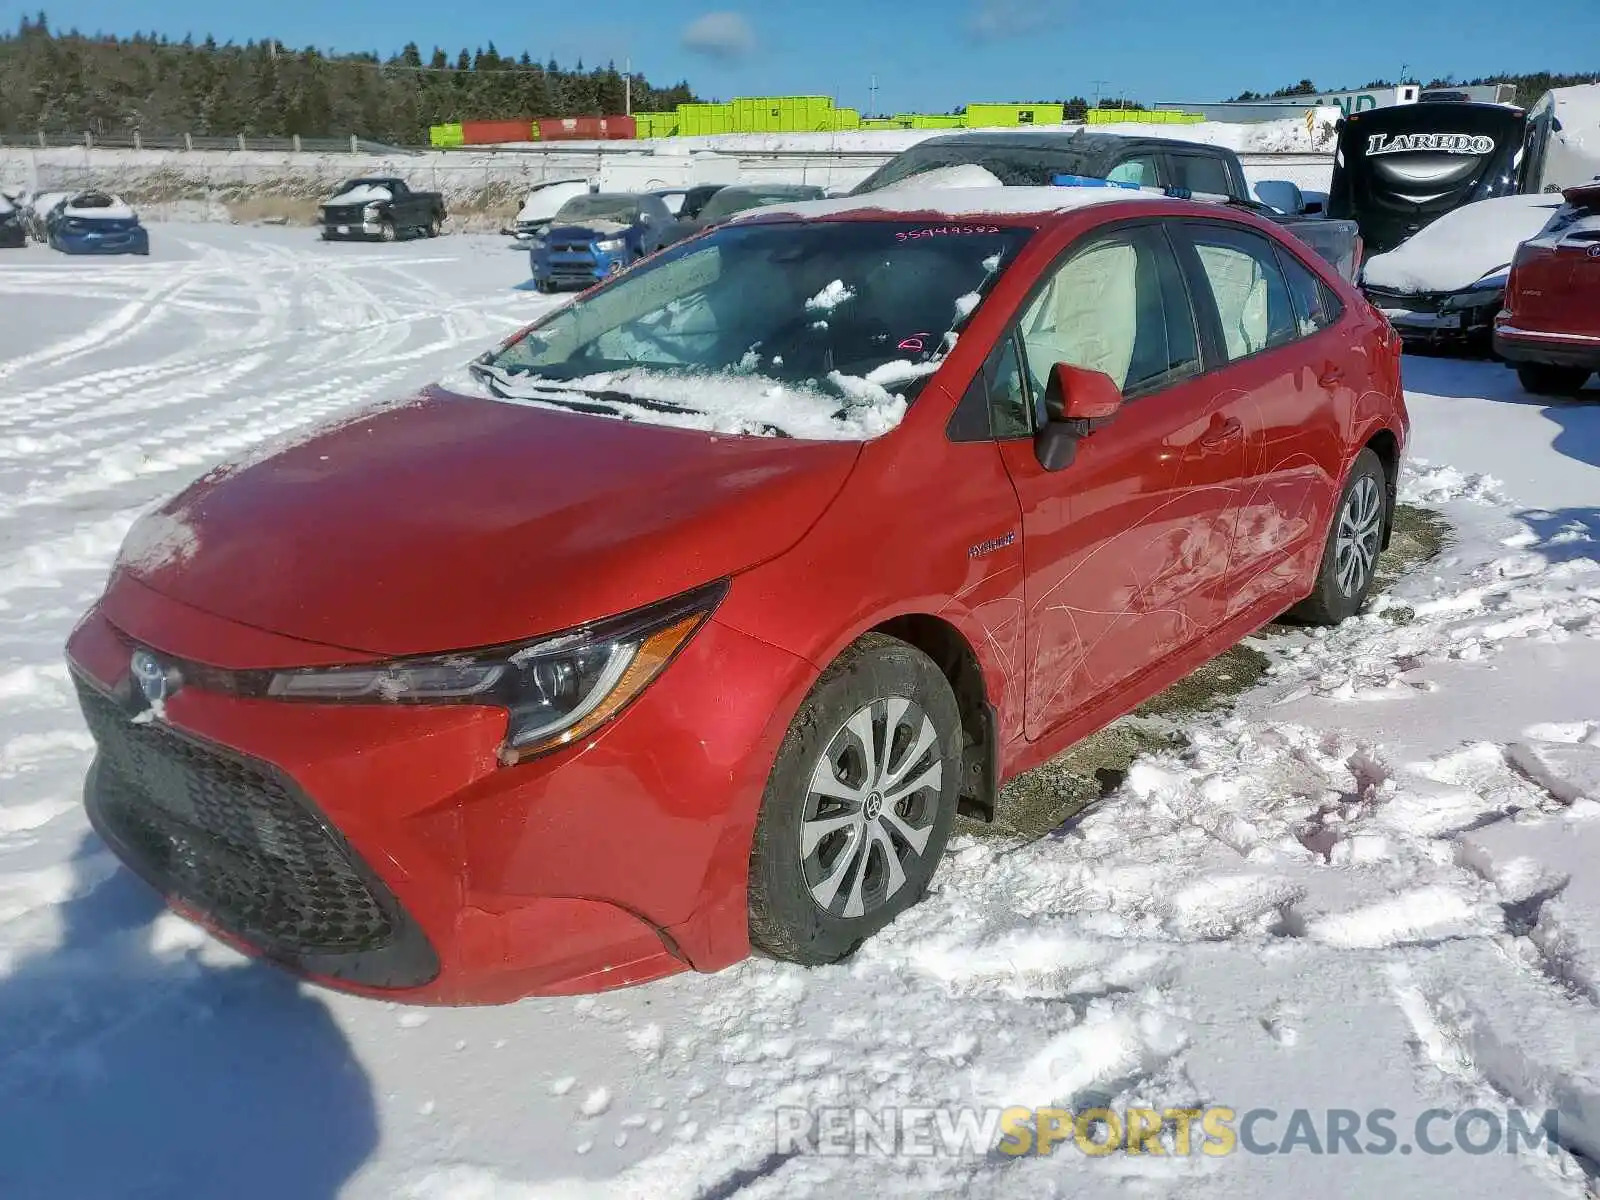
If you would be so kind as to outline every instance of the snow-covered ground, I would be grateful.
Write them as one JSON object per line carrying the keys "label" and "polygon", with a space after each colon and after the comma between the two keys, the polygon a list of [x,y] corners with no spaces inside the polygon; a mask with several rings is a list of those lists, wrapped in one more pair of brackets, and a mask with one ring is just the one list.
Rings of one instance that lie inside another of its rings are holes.
{"label": "snow-covered ground", "polygon": [[[392,246],[321,246],[303,232],[156,225],[150,261],[71,261],[38,249],[0,253],[0,1176],[0,1196],[49,1198],[213,1196],[470,1200],[911,1195],[1283,1198],[1585,1196],[1585,1164],[1564,1151],[1406,1153],[1419,1113],[1451,1110],[1431,1131],[1444,1142],[1462,1110],[1557,1109],[1560,1141],[1600,1162],[1600,454],[1600,391],[1565,406],[1536,403],[1496,364],[1408,359],[1416,449],[1403,498],[1442,511],[1456,531],[1447,549],[1339,631],[1257,638],[1275,665],[1229,715],[1190,720],[1187,750],[1140,759],[1116,792],[1072,826],[1032,844],[969,836],[954,843],[933,895],[847,965],[810,971],[763,961],[587,1000],[534,1000],[497,1010],[417,1011],[312,990],[220,948],[160,906],[90,835],[77,799],[89,751],[59,652],[135,514],[220,460],[346,407],[435,377],[549,303],[516,287],[526,263],[497,240],[461,237]],[[1254,1143],[1283,1141],[1294,1109],[1307,1109],[1323,1143],[1329,1110],[1392,1110],[1394,1153],[1086,1156],[1069,1143],[1044,1156],[819,1154],[777,1140],[807,1110],[849,1104],[1273,1109]]]}

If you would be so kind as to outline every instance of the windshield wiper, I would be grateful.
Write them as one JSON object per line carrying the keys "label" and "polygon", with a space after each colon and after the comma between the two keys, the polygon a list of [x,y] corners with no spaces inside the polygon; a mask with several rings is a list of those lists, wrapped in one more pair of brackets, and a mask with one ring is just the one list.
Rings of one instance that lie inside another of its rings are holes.
{"label": "windshield wiper", "polygon": [[[667,401],[637,396],[613,389],[586,389],[552,386],[540,387],[532,381],[513,392],[507,390],[510,381],[487,364],[473,363],[468,366],[472,374],[484,381],[493,393],[503,399],[530,399],[591,415],[611,416],[630,421],[639,420],[628,409],[679,415],[706,415],[704,410]],[[762,421],[757,427],[766,435],[785,438],[793,437],[786,430]],[[588,400],[573,399],[574,395],[585,396]]]}

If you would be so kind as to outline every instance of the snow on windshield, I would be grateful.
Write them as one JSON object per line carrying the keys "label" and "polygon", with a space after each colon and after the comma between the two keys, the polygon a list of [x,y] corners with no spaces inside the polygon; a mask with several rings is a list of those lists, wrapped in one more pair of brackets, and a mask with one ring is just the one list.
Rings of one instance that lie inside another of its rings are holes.
{"label": "snow on windshield", "polygon": [[629,197],[608,196],[597,194],[586,194],[571,198],[559,208],[554,219],[555,224],[579,224],[594,225],[598,220],[630,226],[634,219],[637,203]]}
{"label": "snow on windshield", "polygon": [[887,221],[725,226],[705,240],[676,247],[552,314],[532,330],[479,360],[462,376],[445,381],[450,390],[607,416],[726,433],[856,440],[878,436],[897,425],[925,381],[938,369],[995,279],[1030,233],[986,222],[942,223]]}
{"label": "snow on windshield", "polygon": [[854,297],[854,292],[841,280],[834,280],[820,292],[806,301],[807,311],[829,312]]}
{"label": "snow on windshield", "polygon": [[[675,374],[642,367],[557,381],[493,373],[487,377],[460,372],[440,382],[450,391],[504,401],[729,435],[784,436],[816,440],[865,440],[880,436],[898,425],[906,410],[907,400],[876,381],[833,373],[828,380],[844,398],[819,388],[785,383],[735,371],[692,375]],[[904,383],[917,376],[896,380],[889,374],[890,383]]]}

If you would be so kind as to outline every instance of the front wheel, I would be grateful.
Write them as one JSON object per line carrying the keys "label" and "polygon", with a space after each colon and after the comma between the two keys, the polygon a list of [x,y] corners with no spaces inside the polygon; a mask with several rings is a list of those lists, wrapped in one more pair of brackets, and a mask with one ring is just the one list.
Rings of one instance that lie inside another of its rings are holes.
{"label": "front wheel", "polygon": [[442,233],[442,218],[435,216],[431,220],[426,229],[426,236],[429,238],[438,238]]}
{"label": "front wheel", "polygon": [[1337,504],[1312,594],[1293,609],[1289,615],[1314,624],[1337,625],[1357,613],[1365,602],[1376,578],[1376,565],[1390,517],[1388,481],[1382,462],[1371,449],[1363,449],[1356,459]]}
{"label": "front wheel", "polygon": [[383,242],[390,243],[397,241],[398,234],[396,226],[391,221],[384,221],[380,226],[380,238]]}
{"label": "front wheel", "polygon": [[1519,381],[1525,390],[1535,395],[1556,396],[1573,396],[1585,386],[1591,372],[1587,368],[1566,367],[1541,363],[1523,363],[1516,368]]}
{"label": "front wheel", "polygon": [[789,728],[768,781],[752,847],[749,886],[749,917],[752,944],[779,958],[813,966],[838,961],[922,898],[942,856],[955,814],[963,759],[963,735],[958,705],[947,679],[925,654],[897,639],[870,633],[849,647],[821,676]]}

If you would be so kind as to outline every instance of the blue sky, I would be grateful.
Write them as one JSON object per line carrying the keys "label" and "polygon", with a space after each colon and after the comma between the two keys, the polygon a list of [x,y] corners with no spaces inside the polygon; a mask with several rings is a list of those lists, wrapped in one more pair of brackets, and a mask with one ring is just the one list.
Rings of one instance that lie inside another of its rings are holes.
{"label": "blue sky", "polygon": [[[684,77],[707,98],[768,94],[831,94],[843,104],[866,108],[870,78],[876,72],[880,111],[944,111],[959,103],[1094,96],[1096,79],[1142,101],[1218,99],[1243,89],[1270,90],[1310,76],[1320,87],[1361,84],[1370,78],[1397,76],[1404,63],[1424,79],[1529,70],[1600,71],[1600,0],[1536,0],[1534,20],[1512,23],[1504,0],[1451,0],[1446,4],[1293,3],[1288,0],[937,0],[892,5],[864,0],[807,0],[793,4],[728,7],[729,1],[614,0],[571,6],[571,18],[547,17],[561,5],[417,0],[275,0],[268,4],[186,0],[58,0],[45,6],[55,27],[126,34],[138,30],[236,40],[278,38],[284,43],[392,53],[407,39],[455,50],[494,42],[499,50],[592,65],[613,58],[664,84]],[[10,28],[40,5],[0,0],[0,25]]]}

